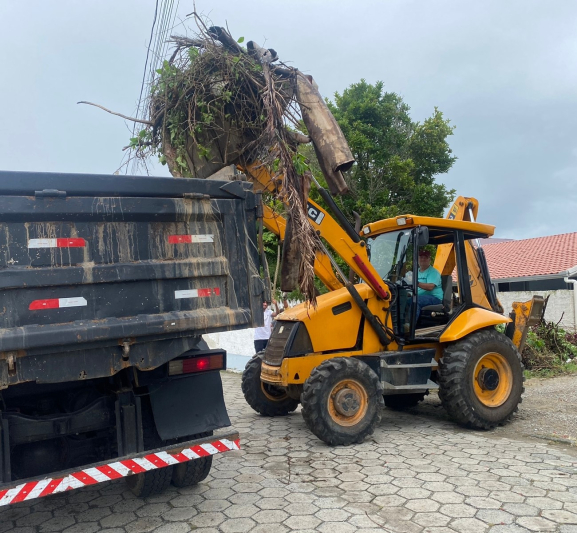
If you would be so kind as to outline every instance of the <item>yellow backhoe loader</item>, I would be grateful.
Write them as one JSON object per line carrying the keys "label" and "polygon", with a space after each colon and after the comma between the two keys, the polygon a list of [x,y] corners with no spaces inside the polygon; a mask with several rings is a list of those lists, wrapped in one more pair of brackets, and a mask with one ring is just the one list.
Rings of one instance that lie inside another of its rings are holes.
{"label": "yellow backhoe loader", "polygon": [[[540,296],[517,306],[507,318],[495,294],[480,241],[493,235],[495,227],[475,222],[479,204],[474,198],[458,197],[445,219],[410,215],[399,216],[365,225],[359,233],[354,230],[327,192],[316,184],[332,215],[310,199],[308,206],[309,221],[316,232],[358,277],[360,283],[354,284],[345,276],[327,248],[316,253],[315,272],[331,292],[317,297],[317,308],[302,304],[279,314],[266,350],[252,357],[243,373],[242,388],[246,400],[255,411],[267,416],[282,416],[294,411],[300,403],[306,424],[317,437],[332,446],[361,442],[373,432],[380,419],[382,404],[395,408],[414,406],[431,390],[438,389],[442,404],[455,421],[471,428],[488,429],[507,421],[517,409],[523,390],[523,369],[520,354],[528,326],[541,320],[545,302]],[[442,304],[423,307],[417,321],[418,281],[418,253],[425,247],[435,255],[434,267],[441,273],[443,295]],[[242,170],[264,191],[279,187],[262,167],[255,165]],[[283,239],[284,220],[265,207],[264,224]],[[495,329],[498,324],[507,325],[505,334]]]}

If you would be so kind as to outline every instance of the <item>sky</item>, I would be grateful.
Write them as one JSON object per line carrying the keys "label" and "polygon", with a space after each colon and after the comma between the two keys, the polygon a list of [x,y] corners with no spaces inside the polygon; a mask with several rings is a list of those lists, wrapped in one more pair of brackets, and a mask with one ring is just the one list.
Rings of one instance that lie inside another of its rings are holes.
{"label": "sky", "polygon": [[[457,129],[449,142],[458,160],[449,172],[436,178],[461,195],[476,197],[480,202],[479,221],[497,226],[495,237],[521,239],[577,231],[577,2],[570,0],[485,0],[477,3],[458,0],[368,0],[320,2],[316,0],[264,1],[197,0],[196,8],[216,25],[228,25],[232,34],[276,49],[281,59],[314,76],[323,96],[330,97],[363,78],[372,83],[383,80],[387,91],[399,93],[410,107],[413,120],[424,121],[437,106]],[[76,104],[80,100],[88,100],[129,116],[136,112],[156,0],[50,0],[0,0],[0,48],[2,55],[0,169],[59,172],[113,173],[121,163],[133,125],[93,107]],[[172,0],[177,19],[173,34],[186,34],[182,20],[194,9],[192,1]],[[152,166],[153,174],[166,175],[164,167]]]}

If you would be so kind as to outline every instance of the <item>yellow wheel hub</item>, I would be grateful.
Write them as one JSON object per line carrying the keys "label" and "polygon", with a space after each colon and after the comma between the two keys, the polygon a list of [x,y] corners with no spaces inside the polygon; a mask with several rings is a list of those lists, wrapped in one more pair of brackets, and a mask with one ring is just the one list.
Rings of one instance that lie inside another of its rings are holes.
{"label": "yellow wheel hub", "polygon": [[348,379],[341,381],[334,386],[329,395],[328,402],[328,411],[333,421],[342,426],[353,426],[363,419],[367,411],[368,405],[368,397],[365,389],[358,381]]}
{"label": "yellow wheel hub", "polygon": [[500,407],[509,397],[512,389],[513,381],[513,373],[510,365],[504,356],[495,352],[490,352],[480,358],[475,367],[473,375],[473,386],[476,397],[482,404],[488,407]]}
{"label": "yellow wheel hub", "polygon": [[273,402],[279,402],[285,400],[288,396],[285,390],[282,389],[261,381],[261,389],[263,393],[267,399]]}

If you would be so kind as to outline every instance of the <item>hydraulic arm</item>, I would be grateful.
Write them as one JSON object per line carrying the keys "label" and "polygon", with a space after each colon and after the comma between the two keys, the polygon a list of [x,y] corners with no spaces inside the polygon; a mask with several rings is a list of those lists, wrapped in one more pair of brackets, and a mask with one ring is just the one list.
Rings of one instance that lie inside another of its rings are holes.
{"label": "hydraulic arm", "polygon": [[[307,207],[309,220],[316,233],[325,240],[338,256],[342,258],[351,269],[374,290],[377,296],[382,299],[388,299],[388,293],[384,287],[379,275],[369,261],[365,242],[358,237],[354,239],[325,209],[309,198]],[[254,163],[242,169],[253,181],[257,190],[277,191],[282,185],[282,180],[274,180],[264,166]],[[319,252],[315,262],[315,270],[318,276],[328,288],[335,290],[344,286],[342,282],[336,277],[326,254]],[[265,215],[264,222],[267,228],[283,238],[286,221],[273,213],[271,209],[265,209]],[[333,200],[326,194],[329,204]],[[335,211],[339,213],[338,208],[334,205]],[[326,191],[320,189],[321,194]]]}

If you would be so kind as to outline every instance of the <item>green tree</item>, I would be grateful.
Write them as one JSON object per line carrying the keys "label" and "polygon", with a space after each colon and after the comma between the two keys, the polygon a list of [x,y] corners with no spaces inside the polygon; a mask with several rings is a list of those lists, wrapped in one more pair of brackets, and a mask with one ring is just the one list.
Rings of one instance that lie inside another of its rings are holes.
{"label": "green tree", "polygon": [[[434,181],[437,175],[448,172],[456,160],[447,141],[454,128],[438,109],[422,123],[412,121],[409,114],[410,108],[398,94],[385,92],[382,81],[372,85],[363,80],[343,90],[342,94],[336,93],[333,102],[327,102],[348,141],[356,162],[346,177],[351,193],[341,198],[345,212],[350,216],[353,210],[360,213],[363,223],[407,213],[431,216],[441,216],[452,200],[455,192]],[[313,161],[313,172],[316,166]]]}

